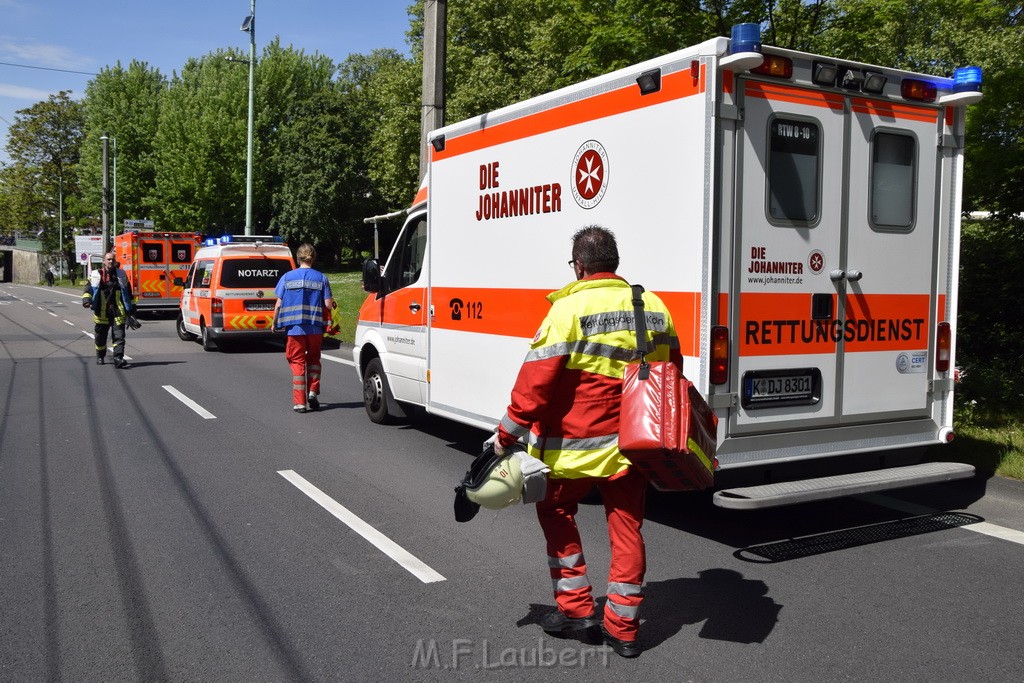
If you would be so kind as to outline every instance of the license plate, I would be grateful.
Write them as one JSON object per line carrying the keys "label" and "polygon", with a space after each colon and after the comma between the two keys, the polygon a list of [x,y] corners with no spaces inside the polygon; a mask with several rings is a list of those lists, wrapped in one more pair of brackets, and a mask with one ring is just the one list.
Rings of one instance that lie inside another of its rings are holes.
{"label": "license plate", "polygon": [[261,301],[246,301],[244,305],[245,310],[250,311],[272,311],[275,306],[275,302]]}
{"label": "license plate", "polygon": [[757,371],[745,373],[743,377],[742,405],[746,408],[762,408],[798,405],[815,405],[821,398],[821,372],[815,368],[803,368],[792,370]]}

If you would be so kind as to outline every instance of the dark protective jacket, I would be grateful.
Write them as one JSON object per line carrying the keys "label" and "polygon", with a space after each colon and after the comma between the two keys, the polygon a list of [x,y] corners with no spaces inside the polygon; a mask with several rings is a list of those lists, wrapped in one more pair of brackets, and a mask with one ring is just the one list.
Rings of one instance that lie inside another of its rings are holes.
{"label": "dark protective jacket", "polygon": [[123,325],[128,315],[134,314],[136,301],[134,297],[131,285],[124,270],[117,268],[112,279],[102,268],[92,271],[86,281],[82,296],[83,302],[91,307],[94,312],[94,323]]}

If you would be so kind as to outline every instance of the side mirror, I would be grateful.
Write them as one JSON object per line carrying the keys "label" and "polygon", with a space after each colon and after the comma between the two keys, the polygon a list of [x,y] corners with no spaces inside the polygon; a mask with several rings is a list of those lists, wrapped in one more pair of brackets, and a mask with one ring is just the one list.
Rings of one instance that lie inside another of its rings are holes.
{"label": "side mirror", "polygon": [[381,292],[382,288],[381,267],[375,259],[369,259],[364,262],[362,272],[362,285],[365,292],[372,293],[376,293]]}
{"label": "side mirror", "polygon": [[182,278],[180,277],[174,277],[172,281],[174,286],[178,287],[182,287],[184,286],[184,282]]}

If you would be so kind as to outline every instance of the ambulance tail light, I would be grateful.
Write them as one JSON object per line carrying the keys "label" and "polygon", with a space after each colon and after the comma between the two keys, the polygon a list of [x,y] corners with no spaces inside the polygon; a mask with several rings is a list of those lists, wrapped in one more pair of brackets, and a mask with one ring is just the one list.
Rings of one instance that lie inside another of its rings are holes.
{"label": "ambulance tail light", "polygon": [[905,99],[926,102],[934,102],[937,94],[937,89],[936,84],[918,79],[904,79],[901,84],[901,96]]}
{"label": "ambulance tail light", "polygon": [[223,300],[220,298],[211,298],[211,311],[213,315],[223,315]]}
{"label": "ambulance tail light", "polygon": [[766,55],[761,65],[751,69],[751,73],[786,79],[791,79],[793,72],[793,63],[790,58],[774,55]]}
{"label": "ambulance tail light", "polygon": [[950,323],[946,322],[942,322],[938,324],[937,335],[936,361],[935,366],[936,372],[942,373],[949,372],[951,361],[952,333]]}
{"label": "ambulance tail light", "polygon": [[727,384],[729,375],[729,336],[728,327],[722,326],[714,326],[711,330],[710,383],[716,385]]}

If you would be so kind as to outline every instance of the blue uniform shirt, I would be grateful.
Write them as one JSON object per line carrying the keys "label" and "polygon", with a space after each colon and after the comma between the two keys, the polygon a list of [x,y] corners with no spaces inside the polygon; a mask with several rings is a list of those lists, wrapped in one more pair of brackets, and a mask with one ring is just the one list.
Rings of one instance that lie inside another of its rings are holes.
{"label": "blue uniform shirt", "polygon": [[322,334],[324,330],[324,299],[333,298],[329,282],[326,276],[315,269],[301,267],[283,274],[276,287],[275,293],[281,303],[275,325],[286,329],[288,335],[299,335]]}

